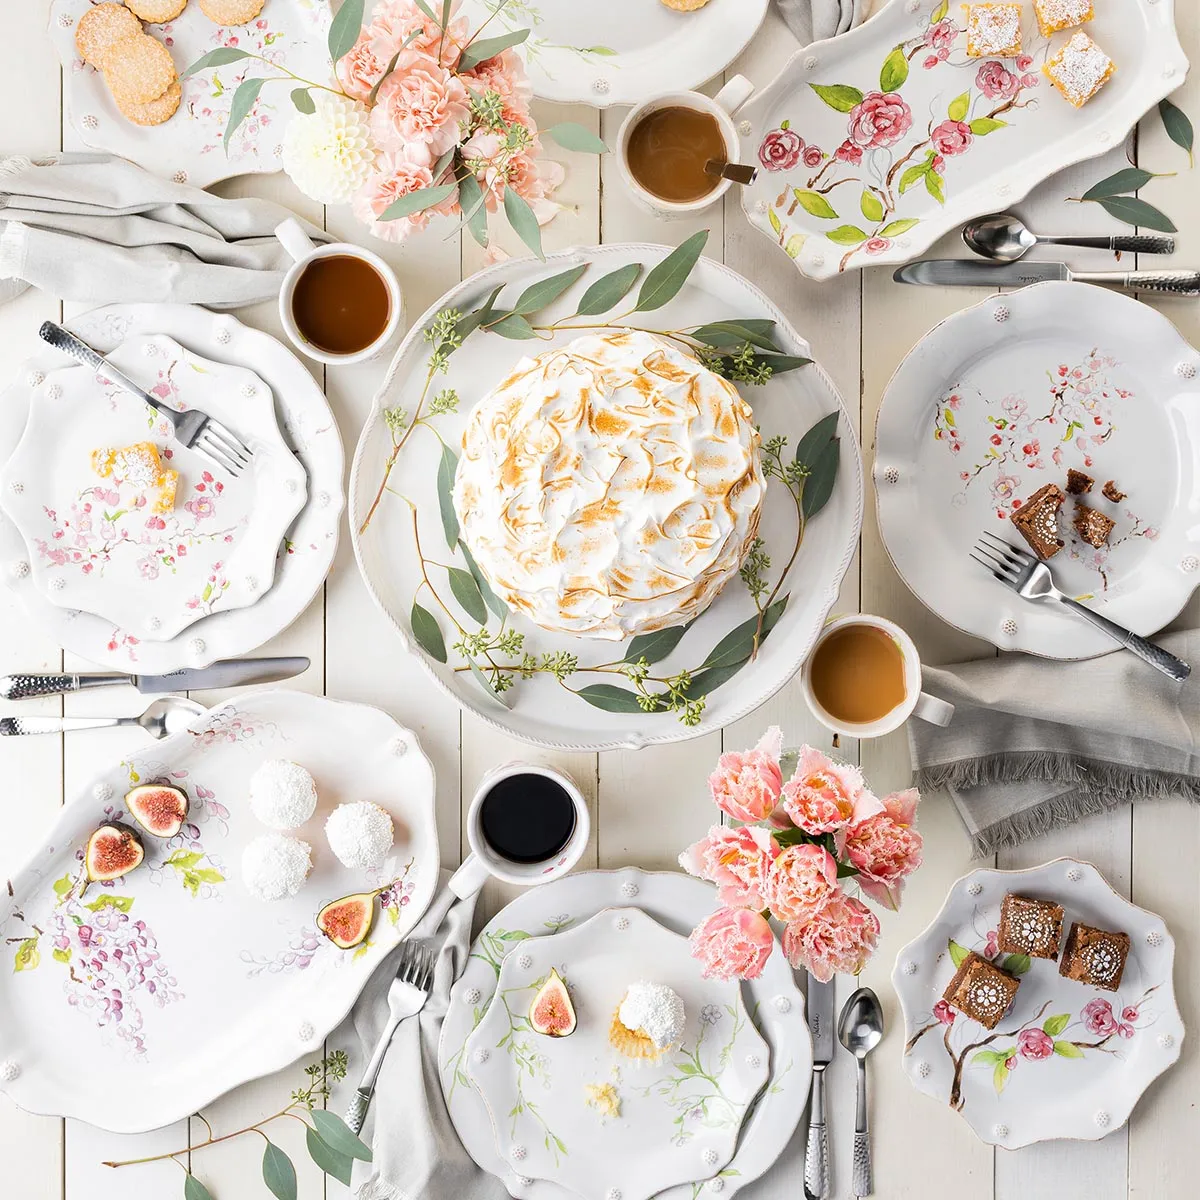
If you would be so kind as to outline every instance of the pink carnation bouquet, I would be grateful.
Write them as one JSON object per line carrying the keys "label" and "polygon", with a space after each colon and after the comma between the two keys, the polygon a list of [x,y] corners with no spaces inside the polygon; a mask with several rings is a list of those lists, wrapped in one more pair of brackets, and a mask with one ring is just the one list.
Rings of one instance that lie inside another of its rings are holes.
{"label": "pink carnation bouquet", "polygon": [[782,948],[793,968],[805,967],[818,980],[827,981],[837,972],[858,974],[874,951],[880,931],[880,921],[862,897],[889,909],[897,909],[906,878],[922,864],[922,838],[914,827],[919,795],[913,788],[879,798],[870,791],[858,767],[838,763],[808,745],[799,750],[791,777],[785,783],[781,731],[773,726],[751,751],[723,754],[708,782],[714,803],[740,825],[718,824],[680,856],[680,865],[691,874],[716,884],[721,907],[694,929],[689,943],[707,978],[758,978],[776,943],[770,918],[783,924]]}
{"label": "pink carnation bouquet", "polygon": [[348,204],[373,235],[395,243],[424,228],[435,214],[457,218],[483,246],[488,246],[488,215],[500,211],[535,255],[542,256],[540,228],[560,210],[552,195],[564,177],[561,165],[541,159],[543,137],[570,149],[601,154],[605,144],[584,127],[567,122],[540,131],[531,113],[532,91],[516,49],[528,36],[528,29],[483,34],[507,0],[473,31],[458,13],[460,0],[375,0],[367,15],[367,0],[345,0],[329,28],[330,83],[302,79],[277,59],[268,60],[239,47],[236,37],[202,57],[185,72],[191,74],[244,59],[258,59],[279,74],[243,77],[232,99],[224,142],[254,111],[266,85],[291,81],[294,112],[282,139],[281,156],[285,171],[305,194],[324,204]]}

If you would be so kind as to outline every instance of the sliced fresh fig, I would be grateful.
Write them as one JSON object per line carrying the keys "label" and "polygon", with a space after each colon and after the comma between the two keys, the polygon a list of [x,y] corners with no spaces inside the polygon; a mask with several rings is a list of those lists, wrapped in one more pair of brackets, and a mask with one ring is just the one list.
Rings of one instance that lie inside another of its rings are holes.
{"label": "sliced fresh fig", "polygon": [[575,1031],[577,1022],[575,1013],[566,984],[560,975],[552,968],[549,975],[535,996],[529,1011],[529,1022],[535,1032],[552,1037],[566,1037]]}
{"label": "sliced fresh fig", "polygon": [[104,882],[117,879],[129,873],[143,862],[145,853],[140,834],[130,826],[123,823],[115,822],[100,826],[89,838],[85,849],[84,864],[86,877],[89,882]]}
{"label": "sliced fresh fig", "polygon": [[316,923],[321,932],[340,948],[349,949],[358,945],[366,939],[373,924],[375,892],[348,895],[327,904],[317,913]]}
{"label": "sliced fresh fig", "polygon": [[138,785],[125,795],[124,799],[127,810],[145,830],[156,837],[168,839],[179,833],[187,816],[189,805],[188,797],[181,789],[165,784]]}

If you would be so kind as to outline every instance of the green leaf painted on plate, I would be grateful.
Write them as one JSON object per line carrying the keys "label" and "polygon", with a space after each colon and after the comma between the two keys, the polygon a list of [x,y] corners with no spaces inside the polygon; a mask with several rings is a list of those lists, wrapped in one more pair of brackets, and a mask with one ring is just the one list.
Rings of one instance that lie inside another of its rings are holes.
{"label": "green leaf painted on plate", "polygon": [[544,261],[540,229],[537,219],[529,205],[514,188],[506,186],[503,199],[505,214],[511,226],[532,253],[539,259]]}
{"label": "green leaf painted on plate", "polygon": [[311,1114],[318,1133],[324,1142],[337,1152],[364,1162],[372,1162],[372,1150],[349,1128],[341,1118],[331,1111],[320,1109],[314,1109]]}
{"label": "green leaf painted on plate", "polygon": [[584,153],[605,154],[608,150],[606,143],[596,134],[582,125],[574,122],[562,122],[540,130],[540,136],[552,140],[565,149]]}
{"label": "green leaf painted on plate", "polygon": [[942,177],[932,170],[927,171],[924,177],[924,181],[927,192],[940,204],[944,204],[944,194],[943,190]]}
{"label": "green leaf painted on plate", "polygon": [[797,259],[803,248],[805,239],[804,235],[796,234],[789,238],[787,242],[784,246],[785,253],[792,259]]}
{"label": "green leaf painted on plate", "polygon": [[391,203],[376,219],[383,221],[397,220],[425,210],[441,203],[454,193],[459,185],[454,182],[420,188],[407,193]]}
{"label": "green leaf painted on plate", "polygon": [[972,133],[977,136],[985,136],[999,129],[1007,127],[1008,122],[988,117],[980,117],[969,122],[969,127]]}
{"label": "green leaf painted on plate", "polygon": [[528,287],[521,294],[511,311],[518,314],[527,315],[539,312],[557,299],[580,278],[587,269],[588,264],[584,263],[550,277],[536,281]]}
{"label": "green leaf painted on plate", "polygon": [[984,1065],[991,1066],[1005,1062],[1011,1053],[1011,1050],[998,1051],[983,1049],[976,1052],[971,1058],[972,1065]]}
{"label": "green leaf painted on plate", "polygon": [[328,47],[331,60],[335,64],[352,49],[358,39],[363,21],[365,0],[345,0],[331,21],[328,34]]}
{"label": "green leaf painted on plate", "polygon": [[1028,955],[1020,954],[1008,954],[1000,963],[1001,969],[1018,976],[1028,972],[1031,966],[1031,960]]}
{"label": "green leaf painted on plate", "polygon": [[410,618],[414,638],[422,649],[434,659],[442,663],[447,663],[447,654],[443,636],[436,620],[430,612],[414,601]]}
{"label": "green leaf painted on plate", "polygon": [[965,947],[953,940],[948,941],[948,951],[952,962],[956,969],[960,966],[967,956],[969,952]]}
{"label": "green leaf painted on plate", "polygon": [[460,73],[499,54],[504,50],[524,42],[529,36],[530,30],[526,28],[489,38],[476,40],[469,45],[460,58],[457,69]]}
{"label": "green leaf painted on plate", "polygon": [[181,73],[181,79],[185,78],[211,68],[226,65],[249,57],[248,52],[232,47],[218,47],[204,55]]}
{"label": "green leaf painted on plate", "polygon": [[114,908],[123,913],[129,913],[135,900],[132,896],[113,893],[106,893],[84,906],[89,910],[95,912],[105,908]]}
{"label": "green leaf painted on plate", "polygon": [[919,219],[915,218],[904,218],[891,222],[879,231],[879,236],[886,237],[895,237],[900,235],[912,228],[919,223]]}
{"label": "green leaf painted on plate", "polygon": [[452,549],[457,545],[459,538],[459,525],[452,494],[457,466],[457,457],[452,449],[443,443],[436,481],[440,514],[447,546]]}
{"label": "green leaf painted on plate", "polygon": [[1083,1050],[1073,1042],[1067,1041],[1055,1041],[1053,1049],[1055,1054],[1061,1057],[1075,1059],[1085,1057]]}
{"label": "green leaf painted on plate", "polygon": [[930,168],[928,163],[922,163],[907,168],[900,176],[899,190],[902,195],[911,187],[929,173]]}
{"label": "green leaf painted on plate", "polygon": [[234,92],[223,138],[223,145],[227,155],[230,139],[236,130],[247,117],[255,105],[262,87],[266,81],[264,78],[252,78],[243,80]]}
{"label": "green leaf painted on plate", "polygon": [[893,93],[899,90],[907,79],[909,72],[909,63],[905,53],[903,45],[898,45],[892,50],[884,61],[880,74],[880,88],[885,93]]}
{"label": "green leaf painted on plate", "polygon": [[852,225],[842,225],[824,235],[831,241],[840,245],[853,246],[858,245],[867,240],[868,234],[861,229]]}
{"label": "green leaf painted on plate", "polygon": [[792,190],[795,199],[809,214],[822,219],[838,219],[838,213],[824,196],[814,191],[796,188]]}
{"label": "green leaf painted on plate", "polygon": [[678,294],[699,259],[710,233],[706,228],[695,233],[674,249],[648,272],[640,288],[634,312],[645,312],[660,309]]}
{"label": "green leaf painted on plate", "polygon": [[313,1128],[306,1126],[306,1143],[310,1158],[324,1173],[332,1176],[348,1187],[351,1182],[353,1159],[334,1150],[324,1142]]}
{"label": "green leaf painted on plate", "polygon": [[966,91],[954,98],[947,107],[947,115],[952,121],[962,122],[968,113],[970,104],[970,92]]}
{"label": "green leaf painted on plate", "polygon": [[832,496],[840,463],[840,439],[835,437],[826,444],[817,455],[814,461],[809,464],[810,472],[804,483],[801,505],[806,520],[811,520],[824,508]]}
{"label": "green leaf painted on plate", "polygon": [[1010,1070],[1006,1061],[996,1063],[993,1070],[993,1084],[996,1094],[1000,1095],[1003,1091],[1007,1083],[1010,1074]]}
{"label": "green leaf painted on plate", "polygon": [[262,1164],[262,1174],[267,1187],[278,1200],[297,1200],[297,1180],[294,1166],[285,1152],[274,1144],[268,1141],[265,1146]]}
{"label": "green leaf painted on plate", "polygon": [[1171,141],[1185,150],[1188,155],[1190,165],[1193,161],[1193,145],[1194,137],[1192,123],[1184,112],[1169,99],[1164,98],[1159,104],[1158,110],[1167,134]]}
{"label": "green leaf painted on plate", "polygon": [[777,234],[781,234],[783,230],[782,222],[774,208],[768,209],[768,219],[772,229]]}
{"label": "green leaf painted on plate", "polygon": [[810,87],[825,104],[839,112],[847,113],[863,100],[863,93],[858,89],[849,85],[822,85],[810,83]]}
{"label": "green leaf painted on plate", "polygon": [[36,969],[40,963],[40,954],[38,950],[38,938],[34,936],[22,940],[18,943],[14,959],[14,973]]}
{"label": "green leaf painted on plate", "polygon": [[885,212],[882,202],[872,191],[864,190],[860,199],[860,209],[864,217],[871,223],[877,223],[882,220]]}
{"label": "green leaf painted on plate", "polygon": [[1042,1027],[1044,1032],[1052,1038],[1056,1038],[1066,1027],[1069,1023],[1070,1019],[1070,1013],[1064,1013],[1051,1016],[1045,1020]]}
{"label": "green leaf painted on plate", "polygon": [[481,593],[473,577],[469,571],[454,567],[447,567],[451,590],[456,600],[468,615],[480,625],[485,625],[487,621],[487,609]]}
{"label": "green leaf painted on plate", "polygon": [[640,263],[630,263],[603,276],[590,285],[583,295],[576,311],[576,316],[593,316],[607,313],[628,294],[639,277],[643,269]]}

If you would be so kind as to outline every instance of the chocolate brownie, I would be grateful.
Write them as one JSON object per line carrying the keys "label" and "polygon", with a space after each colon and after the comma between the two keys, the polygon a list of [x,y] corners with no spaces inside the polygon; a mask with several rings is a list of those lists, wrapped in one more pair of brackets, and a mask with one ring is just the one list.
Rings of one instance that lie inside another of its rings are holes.
{"label": "chocolate brownie", "polygon": [[1020,985],[1019,979],[1004,971],[974,952],[970,952],[962,961],[943,994],[946,1002],[969,1018],[977,1021],[988,1029],[993,1029],[1003,1017],[1011,1004]]}
{"label": "chocolate brownie", "polygon": [[1067,474],[1066,490],[1069,494],[1078,495],[1090,492],[1094,483],[1094,479],[1085,473],[1070,467]]}
{"label": "chocolate brownie", "polygon": [[998,947],[1003,952],[1053,960],[1057,958],[1063,928],[1064,909],[1056,903],[1009,893],[1003,898],[998,935]]}
{"label": "chocolate brownie", "polygon": [[1120,491],[1114,481],[1110,479],[1103,484],[1102,493],[1106,498],[1114,503],[1121,503],[1126,497],[1127,493]]}
{"label": "chocolate brownie", "polygon": [[1063,548],[1064,542],[1058,535],[1058,513],[1065,500],[1065,494],[1055,483],[1048,483],[1038,490],[1022,505],[1011,514],[1010,519],[1012,523],[1034,551],[1040,558],[1049,559]]}
{"label": "chocolate brownie", "polygon": [[1106,547],[1110,535],[1116,524],[1113,520],[1099,511],[1081,503],[1076,502],[1073,527],[1083,541],[1096,548]]}
{"label": "chocolate brownie", "polygon": [[1130,937],[1124,932],[1108,931],[1074,921],[1067,937],[1059,967],[1059,973],[1064,977],[1114,992],[1119,989],[1130,947]]}

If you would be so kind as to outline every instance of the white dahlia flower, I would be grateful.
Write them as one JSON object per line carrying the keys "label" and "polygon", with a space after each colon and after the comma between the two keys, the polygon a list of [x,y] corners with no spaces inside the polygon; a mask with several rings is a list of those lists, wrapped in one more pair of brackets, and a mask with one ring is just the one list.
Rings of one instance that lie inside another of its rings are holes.
{"label": "white dahlia flower", "polygon": [[315,110],[311,115],[294,114],[285,131],[282,148],[282,166],[303,193],[319,202],[329,204],[348,203],[365,180],[374,162],[375,149],[368,122],[368,110],[365,105],[327,92],[313,91]]}

